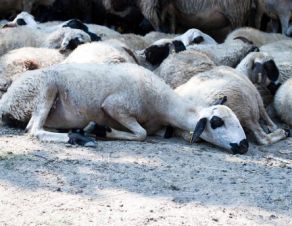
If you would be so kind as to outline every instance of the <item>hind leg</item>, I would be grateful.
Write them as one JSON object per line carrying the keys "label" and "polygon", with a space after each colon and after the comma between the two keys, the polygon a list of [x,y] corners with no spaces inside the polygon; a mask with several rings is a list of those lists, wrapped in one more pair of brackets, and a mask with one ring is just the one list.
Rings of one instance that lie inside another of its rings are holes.
{"label": "hind leg", "polygon": [[284,130],[282,129],[278,129],[273,132],[268,134],[264,132],[260,125],[257,121],[250,121],[246,123],[246,127],[250,130],[256,139],[259,145],[266,145],[275,143],[286,138],[289,134]]}

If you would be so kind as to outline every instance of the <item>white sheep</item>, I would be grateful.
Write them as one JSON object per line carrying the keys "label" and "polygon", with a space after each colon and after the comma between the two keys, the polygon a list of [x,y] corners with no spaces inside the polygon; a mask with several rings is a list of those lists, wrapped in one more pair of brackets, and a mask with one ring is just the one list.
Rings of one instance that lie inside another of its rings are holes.
{"label": "white sheep", "polygon": [[171,53],[178,53],[178,52],[186,50],[187,47],[196,44],[201,44],[199,45],[208,44],[217,44],[217,43],[213,38],[197,29],[191,29],[187,31],[187,32],[172,39],[162,39],[158,40],[153,43],[143,51],[143,53],[147,62],[154,66],[159,66],[163,60],[167,58]]}
{"label": "white sheep", "polygon": [[266,44],[281,40],[289,40],[290,38],[284,35],[276,33],[267,33],[254,28],[247,27],[243,27],[235,30],[228,35],[225,41],[226,42],[231,42],[235,39],[242,38],[240,39],[245,39],[249,41],[256,46],[259,47]]}
{"label": "white sheep", "polygon": [[241,73],[241,75],[248,77],[250,81],[254,84],[259,91],[266,106],[272,103],[274,95],[275,95],[276,91],[280,85],[279,73],[279,69],[276,64],[273,57],[269,54],[264,52],[252,52],[245,57],[236,68],[237,71]]}
{"label": "white sheep", "polygon": [[155,31],[151,31],[153,32],[150,32],[144,36],[144,40],[150,45],[155,42],[161,39],[173,39],[179,35],[177,34],[169,34],[161,32]]}
{"label": "white sheep", "polygon": [[13,81],[22,73],[28,70],[33,70],[46,67],[62,62],[66,56],[62,54],[57,50],[53,49],[41,48],[26,47],[14,50],[13,50],[4,55],[0,59],[0,80],[1,78],[0,87],[0,99],[3,92],[6,92],[12,81]]}
{"label": "white sheep", "polygon": [[124,62],[133,63],[138,63],[138,62],[133,52],[124,44],[117,40],[114,39],[101,42],[94,42],[85,44],[78,47],[69,55],[63,63],[119,63],[126,63]]}
{"label": "white sheep", "polygon": [[292,56],[292,41],[291,39],[289,40],[283,40],[275,42],[265,45],[259,48],[261,52],[265,52],[272,56],[278,68],[280,73],[279,82],[282,83],[284,82],[292,76],[292,60],[291,62]]}
{"label": "white sheep", "polygon": [[59,29],[54,32],[47,34],[43,32],[38,30],[25,27],[19,27],[15,28],[3,29],[0,32],[1,39],[0,40],[0,56],[6,53],[11,50],[23,47],[36,47],[53,48],[65,50],[66,49],[72,49],[76,48],[79,44],[86,43],[91,41],[90,36],[81,30],[76,29],[64,28]]}
{"label": "white sheep", "polygon": [[187,49],[189,50],[193,50],[198,51],[204,53],[210,57],[212,61],[214,61],[216,65],[221,66],[219,65],[231,66],[229,67],[234,67],[249,53],[255,50],[255,49],[254,45],[245,42],[241,40],[234,40],[231,42],[219,44],[199,45],[193,45],[188,47]]}
{"label": "white sheep", "polygon": [[276,112],[276,113],[281,119],[282,120],[291,127],[292,127],[292,91],[291,93],[292,87],[292,79],[290,78],[279,88],[275,96],[274,101],[274,108]]}
{"label": "white sheep", "polygon": [[[66,133],[57,133],[45,131],[44,127],[51,129],[61,129],[84,128],[91,120],[100,125],[107,125],[107,128],[97,130],[96,134],[109,139],[115,139],[141,141],[158,130],[163,126],[170,125],[185,131],[193,131],[192,141],[196,141],[198,137],[224,148],[231,149],[236,153],[244,153],[248,150],[248,146],[245,134],[238,120],[232,111],[226,106],[199,107],[179,96],[158,77],[148,70],[134,64],[117,64],[113,65],[101,64],[61,64],[44,69],[27,72],[12,84],[7,93],[5,93],[0,101],[0,117],[4,123],[28,123],[27,130],[30,134],[37,137],[42,141],[68,142],[75,138]],[[217,118],[224,122],[225,126],[216,125]]]}
{"label": "white sheep", "polygon": [[[209,71],[198,74],[192,78],[185,84],[179,87],[175,90],[178,94],[187,100],[190,100],[194,106],[210,106],[215,102],[222,97],[228,97],[225,100],[225,105],[232,109],[240,121],[242,126],[253,135],[258,143],[262,145],[266,145],[274,143],[287,137],[288,133],[284,129],[279,129],[272,121],[265,110],[263,102],[259,93],[250,80],[236,70],[232,68],[224,66],[220,66]],[[260,118],[264,120],[270,132],[269,134],[265,133],[259,122]],[[186,133],[182,133],[182,137],[188,137]],[[227,127],[228,124],[224,123]]]}
{"label": "white sheep", "polygon": [[177,53],[178,54],[173,54],[166,58],[157,69],[154,70],[154,73],[160,77],[169,85],[173,88],[176,88],[181,85],[185,83],[194,76],[199,73],[210,70],[217,65],[204,53],[193,50],[187,50]]}
{"label": "white sheep", "polygon": [[64,22],[65,21],[56,21],[43,23],[39,23],[34,19],[33,15],[32,15],[27,12],[22,12],[17,15],[13,21],[6,23],[7,24],[3,27],[15,27],[24,26],[32,28],[41,30],[45,32],[50,33],[55,31],[63,27],[69,27],[75,29],[80,29],[82,30],[91,36],[92,41],[98,41],[100,37],[101,38],[105,40],[107,39],[114,38],[121,35],[119,33],[115,31],[104,26],[93,24],[86,24],[76,19],[69,20]]}

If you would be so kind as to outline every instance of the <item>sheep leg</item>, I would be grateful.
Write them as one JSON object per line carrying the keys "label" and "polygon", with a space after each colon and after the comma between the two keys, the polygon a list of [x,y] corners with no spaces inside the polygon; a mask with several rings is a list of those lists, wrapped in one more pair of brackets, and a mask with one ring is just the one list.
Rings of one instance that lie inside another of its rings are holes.
{"label": "sheep leg", "polygon": [[261,119],[263,119],[267,125],[268,128],[270,132],[273,132],[277,130],[278,128],[278,127],[271,119],[265,109],[263,105],[260,105],[260,115]]}
{"label": "sheep leg", "polygon": [[114,129],[113,128],[111,132],[106,132],[106,138],[113,139],[125,140],[136,141],[142,141],[146,139],[147,133],[145,129],[139,124],[135,118],[130,116],[131,115],[127,113],[122,111],[122,110],[124,106],[118,104],[113,104],[113,101],[110,105],[108,102],[112,102],[107,100],[106,100],[102,107],[105,113],[106,113],[115,120],[132,132],[132,133],[128,132],[120,131]]}
{"label": "sheep leg", "polygon": [[49,141],[62,142],[66,143],[70,140],[68,134],[57,133],[47,132],[43,130],[43,127],[45,123],[49,113],[57,95],[57,89],[55,88],[50,88],[46,90],[45,90],[41,97],[35,110],[32,114],[32,116],[27,126],[26,131],[28,132],[33,136],[37,137],[39,140],[44,141]]}
{"label": "sheep leg", "polygon": [[289,25],[289,19],[290,19],[289,15],[284,15],[286,14],[280,16],[280,20],[282,28],[282,34],[287,35],[288,35],[287,32]]}
{"label": "sheep leg", "polygon": [[251,121],[247,123],[247,128],[252,132],[255,137],[257,141],[260,145],[267,145],[275,143],[287,137],[287,135],[286,131],[282,129],[278,129],[273,132],[269,134],[266,134],[258,122],[255,122]]}

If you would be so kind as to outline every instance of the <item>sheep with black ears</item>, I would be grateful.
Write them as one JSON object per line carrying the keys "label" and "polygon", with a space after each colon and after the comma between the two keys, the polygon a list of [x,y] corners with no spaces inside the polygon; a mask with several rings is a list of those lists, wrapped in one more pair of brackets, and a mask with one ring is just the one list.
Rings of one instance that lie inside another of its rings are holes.
{"label": "sheep with black ears", "polygon": [[[239,73],[239,72],[232,68],[224,66],[220,66],[209,71],[198,74],[192,78],[185,84],[179,87],[175,90],[179,95],[192,102],[194,106],[198,105],[208,107],[222,97],[226,96],[227,98],[223,103],[231,109],[232,109],[240,121],[242,126],[255,137],[258,144],[265,145],[271,144],[286,138],[290,134],[286,131],[278,128],[269,117],[264,107],[263,102],[259,93],[249,79]],[[265,133],[259,122],[260,119],[263,119],[270,133],[269,134]],[[188,134],[179,132],[184,137],[188,137]]]}
{"label": "sheep with black ears", "polygon": [[[184,97],[190,98],[193,102],[194,106],[199,105],[208,106],[213,104],[219,98],[227,95],[226,105],[232,109],[237,116],[244,127],[254,135],[259,144],[269,144],[285,138],[285,131],[277,129],[277,127],[268,116],[263,103],[261,96],[255,86],[251,83],[250,79],[255,81],[261,80],[261,84],[265,87],[269,87],[270,84],[278,80],[278,71],[274,62],[270,56],[262,53],[251,53],[238,65],[236,69],[224,66],[217,67],[215,63],[206,55],[190,49],[185,51],[171,56],[166,59],[155,72],[168,84],[173,88],[177,88],[176,92]],[[263,118],[271,132],[271,135],[265,133],[259,123],[260,118]],[[183,133],[182,137],[187,137],[187,133]],[[260,73],[263,78],[258,78]]]}
{"label": "sheep with black ears", "polygon": [[[153,134],[163,126],[168,125],[187,131],[193,131],[192,140],[197,140],[198,137],[224,148],[231,149],[237,153],[245,153],[248,148],[245,134],[238,120],[232,111],[227,106],[218,106],[204,107],[194,106],[192,102],[185,100],[179,96],[159,78],[147,69],[133,64],[117,64],[113,65],[101,64],[61,64],[44,69],[27,72],[15,81],[0,101],[0,116],[3,122],[12,124],[16,122],[21,124],[29,122],[26,130],[32,135],[37,137],[42,141],[67,142],[75,138],[66,133],[61,134],[45,131],[44,127],[52,129],[83,129],[91,120],[101,125],[109,126],[102,131],[96,131],[109,139],[115,139],[141,141],[145,139],[147,135]],[[213,120],[218,118],[224,120],[226,126],[216,130],[211,128]]]}
{"label": "sheep with black ears", "polygon": [[283,40],[267,44],[260,47],[260,52],[265,52],[272,56],[278,68],[280,73],[279,80],[278,82],[282,83],[289,79],[292,75],[292,60],[291,62],[292,56],[292,41],[291,39],[289,40]]}
{"label": "sheep with black ears", "polygon": [[37,47],[52,48],[64,50],[69,49],[74,49],[80,44],[86,43],[91,41],[90,36],[81,30],[68,28],[63,28],[59,29],[54,32],[50,33],[49,35],[43,32],[38,30],[25,27],[16,27],[18,28],[4,29],[0,30],[0,37],[1,35],[0,44],[0,56],[6,53],[11,50],[23,47]]}
{"label": "sheep with black ears", "polygon": [[217,44],[217,43],[213,38],[197,29],[191,29],[187,31],[187,32],[172,39],[162,39],[158,40],[153,43],[143,51],[143,53],[147,62],[154,66],[157,66],[172,53],[177,53],[186,50],[187,47],[194,44]]}

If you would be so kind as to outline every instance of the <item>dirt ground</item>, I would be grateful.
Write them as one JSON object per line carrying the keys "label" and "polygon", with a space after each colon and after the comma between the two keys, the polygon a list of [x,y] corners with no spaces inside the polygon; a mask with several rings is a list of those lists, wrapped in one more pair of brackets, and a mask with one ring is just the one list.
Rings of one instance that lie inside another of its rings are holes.
{"label": "dirt ground", "polygon": [[128,225],[249,225],[292,225],[292,138],[283,141],[271,146],[258,146],[252,145],[248,154],[241,156],[233,155],[205,143],[191,145],[179,139],[164,140],[159,138],[148,138],[146,142],[128,142],[120,141],[108,142],[102,141],[98,143],[98,147],[94,149],[65,145],[41,143],[17,130],[0,128],[0,225]]}

